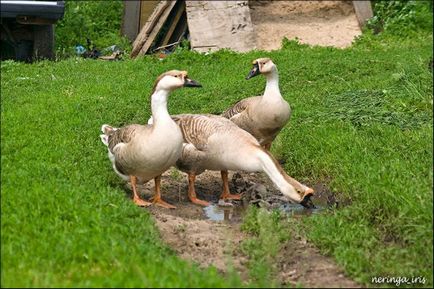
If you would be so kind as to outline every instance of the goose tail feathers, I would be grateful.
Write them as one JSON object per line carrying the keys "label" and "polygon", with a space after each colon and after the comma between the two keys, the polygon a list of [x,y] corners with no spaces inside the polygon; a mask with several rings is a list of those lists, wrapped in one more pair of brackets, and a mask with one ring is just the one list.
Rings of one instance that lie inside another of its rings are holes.
{"label": "goose tail feathers", "polygon": [[117,128],[115,128],[107,124],[103,124],[101,128],[101,132],[104,133],[100,135],[101,141],[102,141],[104,145],[108,146],[108,141],[109,137],[113,132],[117,130]]}

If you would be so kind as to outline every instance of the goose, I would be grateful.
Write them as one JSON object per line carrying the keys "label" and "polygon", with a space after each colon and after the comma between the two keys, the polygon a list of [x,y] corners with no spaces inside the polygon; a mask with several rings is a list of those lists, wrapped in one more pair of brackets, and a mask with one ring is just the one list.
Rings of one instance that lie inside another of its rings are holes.
{"label": "goose", "polygon": [[253,68],[245,79],[249,79],[262,73],[266,78],[266,87],[263,95],[243,99],[239,101],[222,113],[222,116],[231,120],[241,128],[253,135],[259,142],[263,146],[268,150],[270,150],[272,142],[280,131],[289,120],[291,113],[291,109],[288,103],[281,95],[279,87],[279,80],[277,67],[270,58],[259,58],[253,61]]}
{"label": "goose", "polygon": [[207,170],[221,171],[223,186],[223,192],[220,199],[240,199],[240,195],[230,195],[228,181],[228,170],[252,172],[265,172],[273,183],[291,202],[298,203],[308,208],[315,208],[310,198],[315,191],[288,176],[270,152],[261,147],[260,143],[250,134],[226,118],[217,115],[205,114],[181,114],[172,116],[173,120],[178,124],[183,134],[184,142],[181,156],[175,164],[178,169],[188,174],[188,196],[193,203],[206,206],[210,203],[197,198],[194,186],[196,176]]}
{"label": "goose", "polygon": [[183,135],[178,125],[173,121],[168,112],[167,107],[168,96],[173,90],[183,87],[202,87],[199,83],[189,78],[186,71],[171,70],[160,75],[156,80],[151,97],[151,108],[153,120],[153,125],[147,125],[133,124],[118,128],[105,124],[101,128],[103,133],[100,137],[103,143],[107,146],[109,159],[112,163],[114,171],[124,180],[130,180],[133,192],[133,200],[136,205],[146,207],[153,204],[142,199],[138,196],[136,185],[138,181],[146,182],[154,178],[155,186],[155,191],[153,199],[154,204],[167,208],[175,208],[175,206],[169,204],[161,199],[160,185],[161,181],[161,174],[169,168],[174,165],[181,155],[183,144]]}

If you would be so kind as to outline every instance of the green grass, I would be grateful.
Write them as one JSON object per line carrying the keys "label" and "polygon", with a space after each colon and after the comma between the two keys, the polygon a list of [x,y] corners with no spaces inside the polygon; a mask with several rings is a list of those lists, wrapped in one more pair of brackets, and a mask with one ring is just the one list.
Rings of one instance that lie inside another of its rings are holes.
{"label": "green grass", "polygon": [[111,287],[214,286],[241,286],[237,276],[232,274],[228,277],[219,276],[214,268],[201,270],[177,258],[174,253],[162,244],[149,213],[136,207],[126,198],[122,183],[114,173],[99,138],[101,124],[107,123],[118,126],[130,123],[145,123],[150,115],[149,96],[154,79],[161,73],[170,69],[186,69],[191,77],[203,84],[203,89],[185,89],[174,92],[169,101],[170,114],[221,112],[236,100],[261,93],[266,81],[260,77],[245,81],[253,59],[269,55],[279,67],[281,90],[293,109],[292,118],[273,145],[273,153],[286,160],[285,167],[289,174],[304,182],[311,183],[327,180],[329,187],[351,202],[346,208],[304,219],[302,230],[323,252],[334,257],[354,279],[368,285],[373,276],[424,276],[427,280],[425,286],[432,285],[433,256],[432,139],[432,76],[427,64],[432,54],[432,33],[408,40],[383,37],[360,40],[353,48],[343,49],[312,47],[286,41],[284,49],[272,52],[254,52],[239,54],[223,51],[206,55],[181,50],[161,61],[152,57],[116,62],[74,59],[57,62],[41,62],[29,65],[7,61],[1,63],[1,242],[1,285],[6,287],[27,286]]}
{"label": "green grass", "polygon": [[243,218],[241,230],[248,233],[252,236],[244,240],[241,244],[241,250],[249,259],[247,266],[249,270],[249,278],[260,287],[279,287],[279,282],[277,278],[278,269],[275,261],[278,254],[285,241],[290,240],[289,227],[288,216],[284,215],[280,211],[276,210],[269,212],[264,209],[250,206]]}

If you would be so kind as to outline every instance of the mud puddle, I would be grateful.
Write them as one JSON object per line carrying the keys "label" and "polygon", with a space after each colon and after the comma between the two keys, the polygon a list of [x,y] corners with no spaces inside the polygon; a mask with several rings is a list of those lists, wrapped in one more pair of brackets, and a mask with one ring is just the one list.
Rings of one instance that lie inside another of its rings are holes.
{"label": "mud puddle", "polygon": [[[289,204],[282,194],[274,188],[266,176],[261,174],[235,173],[229,173],[231,194],[242,193],[242,199],[238,201],[230,201],[222,206],[218,203],[222,188],[220,172],[205,172],[197,177],[196,190],[198,198],[212,203],[206,208],[190,203],[187,194],[187,179],[185,175],[173,169],[162,175],[162,199],[178,207],[173,210],[153,206],[143,209],[149,211],[153,216],[162,238],[180,257],[196,263],[201,267],[215,266],[223,275],[230,270],[236,271],[244,281],[248,282],[249,278],[247,265],[248,257],[243,254],[240,248],[243,241],[252,237],[240,230],[242,220],[248,206],[253,205],[269,209],[279,209],[291,215],[295,220],[307,217],[312,214],[320,213],[339,204],[334,195],[322,184],[307,184],[314,188],[316,195],[312,199],[318,209],[308,210],[297,204]],[[341,269],[334,263],[332,259],[321,255],[317,249],[302,236],[297,236],[294,232],[290,232],[293,237],[282,248],[275,261],[278,269],[278,282],[283,285],[287,284],[296,285],[302,284],[309,287],[361,287],[356,283],[346,277]],[[148,199],[152,197],[154,184],[150,182],[138,187],[143,198]]]}
{"label": "mud puddle", "polygon": [[[298,204],[290,203],[278,190],[274,189],[268,180],[261,180],[257,183],[256,176],[245,174],[235,173],[232,177],[232,186],[231,191],[243,194],[242,201],[230,201],[224,202],[220,201],[216,204],[214,203],[204,208],[204,212],[206,219],[213,221],[241,221],[243,215],[249,204],[251,204],[271,210],[279,210],[292,217],[299,218],[320,213],[328,209],[336,207],[338,203],[331,197],[332,193],[326,191],[326,187],[322,184],[318,184],[314,186],[316,194],[313,198],[316,208],[312,209],[307,209]],[[255,176],[255,180],[251,179]]]}
{"label": "mud puddle", "polygon": [[206,217],[208,220],[215,221],[229,221],[233,218],[235,208],[222,207],[214,204],[212,204],[203,208]]}

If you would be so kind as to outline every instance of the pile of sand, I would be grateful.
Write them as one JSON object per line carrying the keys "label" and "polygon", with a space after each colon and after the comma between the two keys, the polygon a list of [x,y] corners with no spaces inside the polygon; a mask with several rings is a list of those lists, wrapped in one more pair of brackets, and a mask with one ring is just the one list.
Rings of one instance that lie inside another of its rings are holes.
{"label": "pile of sand", "polygon": [[251,17],[254,27],[256,35],[256,44],[258,49],[270,50],[279,49],[283,38],[293,39],[298,38],[301,43],[324,46],[332,46],[342,48],[350,46],[355,37],[361,34],[361,30],[351,1],[260,1],[249,1]]}

